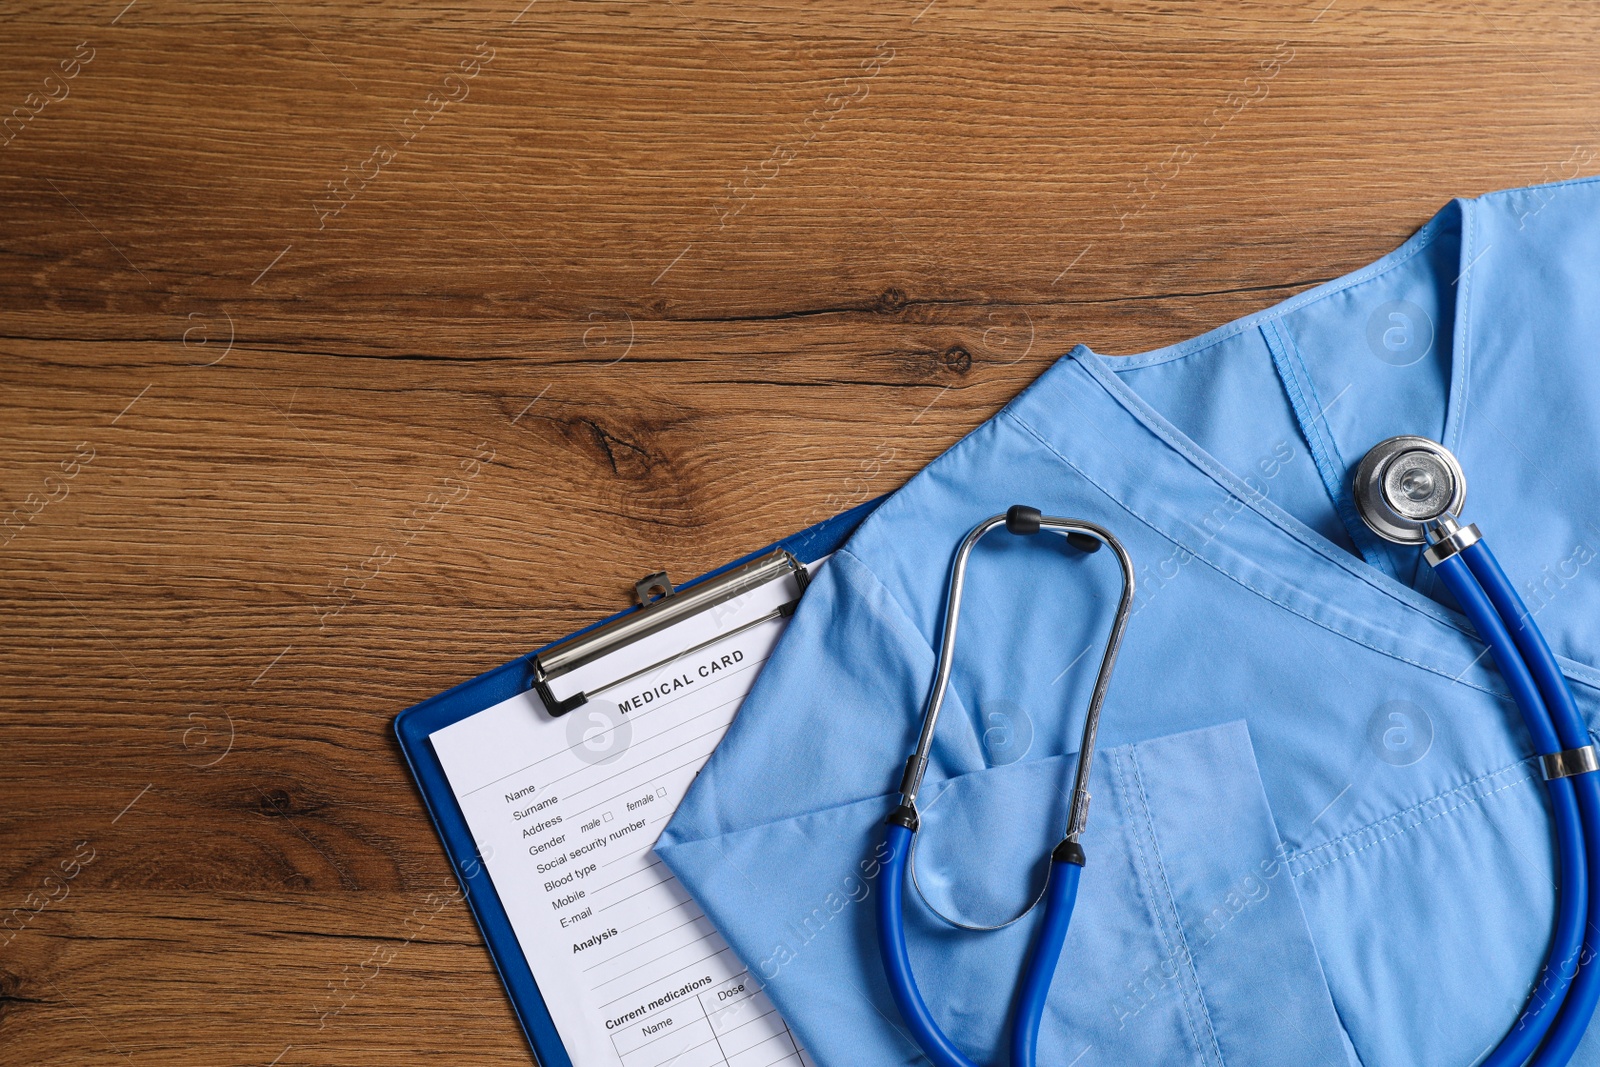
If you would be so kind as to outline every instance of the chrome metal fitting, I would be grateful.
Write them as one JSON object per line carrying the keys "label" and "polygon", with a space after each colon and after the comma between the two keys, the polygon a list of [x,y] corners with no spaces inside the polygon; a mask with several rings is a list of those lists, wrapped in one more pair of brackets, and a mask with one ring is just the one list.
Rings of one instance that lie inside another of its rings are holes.
{"label": "chrome metal fitting", "polygon": [[1448,513],[1429,525],[1426,532],[1431,546],[1423,552],[1425,560],[1431,566],[1436,567],[1443,561],[1481,540],[1481,534],[1475,524],[1461,525],[1452,514]]}
{"label": "chrome metal fitting", "polygon": [[1542,755],[1540,759],[1545,780],[1552,780],[1600,770],[1600,759],[1597,755],[1595,744],[1588,745],[1551,754]]}

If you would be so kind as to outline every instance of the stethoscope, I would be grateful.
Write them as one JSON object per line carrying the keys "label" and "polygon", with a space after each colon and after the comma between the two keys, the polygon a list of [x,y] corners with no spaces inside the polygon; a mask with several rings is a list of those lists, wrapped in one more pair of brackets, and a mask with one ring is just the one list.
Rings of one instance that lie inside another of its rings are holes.
{"label": "stethoscope", "polygon": [[1535,746],[1551,802],[1557,844],[1558,894],[1554,936],[1540,978],[1513,1028],[1477,1067],[1519,1067],[1532,1056],[1535,1067],[1563,1067],[1576,1049],[1600,1000],[1600,971],[1594,964],[1600,949],[1600,892],[1592,892],[1590,883],[1600,880],[1600,777],[1596,749],[1547,642],[1475,525],[1462,525],[1458,517],[1466,496],[1466,480],[1456,456],[1439,444],[1420,436],[1397,436],[1374,445],[1357,467],[1352,491],[1363,522],[1381,538],[1397,544],[1428,545],[1422,556],[1448,589],[1489,650],[1522,715]]}
{"label": "stethoscope", "polygon": [[1089,802],[1088,782],[1099,718],[1132,605],[1135,581],[1131,558],[1117,539],[1103,527],[1080,520],[1042,516],[1036,509],[1017,505],[976,525],[956,550],[950,573],[939,656],[915,751],[908,759],[899,789],[901,801],[888,819],[887,856],[882,866],[886,889],[878,895],[877,912],[880,948],[893,999],[921,1049],[939,1067],[977,1067],[949,1040],[926,1006],[911,968],[904,927],[903,890],[907,870],[919,895],[914,862],[915,838],[920,822],[916,801],[929,760],[936,725],[949,682],[967,561],[980,538],[1002,525],[1013,535],[1031,535],[1047,529],[1065,534],[1070,545],[1091,553],[1104,543],[1114,551],[1122,572],[1122,592],[1100,665],[1083,728],[1065,834],[1051,852],[1045,888],[1017,917],[994,926],[973,926],[945,916],[924,899],[931,910],[948,924],[970,930],[995,930],[1026,916],[1043,898],[1046,909],[1023,976],[1010,1035],[1011,1063],[1016,1067],[1034,1067],[1043,1007],[1058,963],[1074,907],[1085,856],[1079,840],[1085,826]]}
{"label": "stethoscope", "polygon": [[[1402,435],[1378,443],[1359,463],[1352,486],[1360,518],[1377,536],[1396,544],[1425,545],[1424,558],[1448,588],[1494,658],[1533,739],[1551,801],[1556,837],[1559,888],[1554,936],[1538,982],[1510,1032],[1475,1067],[1534,1067],[1564,1067],[1573,1055],[1600,1000],[1600,892],[1590,892],[1590,880],[1600,880],[1600,775],[1600,758],[1548,644],[1475,526],[1459,523],[1467,481],[1453,453],[1426,438]],[[997,929],[1025,916],[1043,898],[1046,910],[1022,975],[1009,1040],[1011,1067],[1035,1067],[1040,1022],[1073,911],[1085,856],[1079,842],[1087,816],[1089,771],[1100,712],[1133,602],[1134,572],[1127,552],[1110,532],[1089,522],[1041,516],[1035,509],[1018,506],[975,526],[958,547],[951,567],[939,655],[915,752],[908,759],[900,787],[901,802],[888,819],[885,891],[879,894],[877,912],[880,948],[891,994],[920,1048],[937,1067],[978,1067],[950,1041],[929,1012],[912,972],[904,929],[903,901],[906,872],[916,887],[914,852],[919,820],[916,802],[952,667],[959,609],[968,557],[981,537],[1003,524],[1013,535],[1059,530],[1076,546],[1091,552],[1102,542],[1113,549],[1122,568],[1123,590],[1084,724],[1065,836],[1051,853],[1046,887],[1019,916],[992,928],[955,922],[927,904],[944,921],[969,930]]]}

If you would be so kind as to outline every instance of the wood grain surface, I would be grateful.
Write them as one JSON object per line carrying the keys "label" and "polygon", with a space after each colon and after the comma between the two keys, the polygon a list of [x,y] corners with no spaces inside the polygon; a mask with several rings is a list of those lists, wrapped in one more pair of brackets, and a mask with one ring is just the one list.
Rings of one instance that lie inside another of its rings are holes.
{"label": "wood grain surface", "polygon": [[1188,337],[1366,263],[1395,245],[1451,197],[1600,171],[1600,9],[1591,3],[1446,2],[1388,8],[1358,0],[1242,3],[704,2],[35,2],[11,0],[0,12],[0,624],[0,1002],[0,1061],[7,1065],[528,1064],[530,1057],[388,730],[406,706],[620,607],[635,577],[659,568],[687,577],[896,485],[991,414],[1075,342],[1130,353]]}

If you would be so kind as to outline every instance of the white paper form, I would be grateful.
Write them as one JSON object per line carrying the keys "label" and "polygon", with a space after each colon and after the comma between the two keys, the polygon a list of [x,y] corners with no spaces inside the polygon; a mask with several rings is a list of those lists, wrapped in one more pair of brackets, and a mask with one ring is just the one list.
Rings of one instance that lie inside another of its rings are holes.
{"label": "white paper form", "polygon": [[651,850],[662,828],[725,732],[788,621],[781,617],[755,622],[796,597],[795,580],[787,576],[674,625],[643,647],[622,647],[584,670],[593,677],[624,678],[662,658],[660,637],[670,633],[674,647],[694,651],[590,696],[589,703],[553,720],[533,693],[520,695],[444,728],[430,737],[559,1033],[575,1067],[814,1067],[769,1000],[685,891]]}

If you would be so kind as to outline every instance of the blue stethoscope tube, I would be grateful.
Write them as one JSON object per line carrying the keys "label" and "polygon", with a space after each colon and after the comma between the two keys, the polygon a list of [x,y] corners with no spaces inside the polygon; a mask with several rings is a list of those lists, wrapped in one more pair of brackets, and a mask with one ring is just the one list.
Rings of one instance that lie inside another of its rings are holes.
{"label": "blue stethoscope tube", "polygon": [[[1589,891],[1590,858],[1585,856],[1586,840],[1572,778],[1558,778],[1547,781],[1556,833],[1559,888],[1555,932],[1538,984],[1514,1026],[1479,1067],[1521,1067],[1550,1032],[1566,1002],[1583,939],[1587,909],[1593,906]],[[1471,553],[1499,569],[1482,542],[1440,561],[1434,568],[1489,649],[1520,710],[1536,749],[1542,754],[1560,751],[1563,747],[1552,724],[1547,703],[1505,623],[1506,616],[1480,583],[1478,568],[1470,567]],[[1571,1054],[1555,1060],[1542,1053],[1539,1064],[1564,1064]]]}
{"label": "blue stethoscope tube", "polygon": [[[1097,525],[1077,520],[1041,516],[1037,510],[1018,505],[973,527],[953,557],[946,599],[941,647],[916,749],[907,762],[900,786],[901,802],[888,819],[882,889],[876,908],[880,952],[891,994],[916,1043],[937,1067],[979,1067],[948,1038],[931,1014],[919,990],[910,959],[905,930],[904,899],[907,880],[915,887],[914,841],[921,822],[916,803],[951,670],[967,559],[974,546],[986,533],[1003,525],[1013,534],[1030,535],[1046,530],[1065,534],[1068,542],[1082,551],[1095,551],[1102,545],[1110,546],[1121,567],[1123,588],[1085,718],[1065,836],[1051,853],[1047,881],[1042,895],[1044,910],[1017,993],[1009,1037],[1011,1067],[1036,1067],[1039,1030],[1048,993],[1063,950],[1085,860],[1078,840],[1086,823],[1088,799],[1087,785],[1098,721],[1133,602],[1134,570],[1128,553],[1112,534]],[[939,915],[954,926],[966,925]],[[978,930],[998,927],[964,927]]]}
{"label": "blue stethoscope tube", "polygon": [[1036,1067],[1038,1039],[1044,1007],[1061,954],[1074,908],[1083,867],[1081,854],[1077,859],[1052,859],[1043,922],[1035,940],[1019,992],[1014,1021],[1010,1036],[1011,1062],[1014,1067]]}
{"label": "blue stethoscope tube", "polygon": [[1458,459],[1440,443],[1404,434],[1379,442],[1366,453],[1354,473],[1352,491],[1360,518],[1378,536],[1399,544],[1428,544],[1424,557],[1448,588],[1490,651],[1525,721],[1547,783],[1556,838],[1557,890],[1555,930],[1540,978],[1516,1023],[1479,1067],[1565,1067],[1588,1026],[1600,996],[1600,970],[1594,965],[1600,946],[1600,779],[1600,758],[1549,646],[1475,526],[1463,526],[1458,519],[1468,488]]}
{"label": "blue stethoscope tube", "polygon": [[[1587,867],[1587,932],[1580,950],[1558,957],[1562,971],[1576,969],[1559,1013],[1534,1062],[1539,1067],[1561,1067],[1571,1059],[1600,1002],[1600,971],[1594,964],[1600,952],[1600,832],[1600,779],[1592,772],[1551,780],[1551,784],[1571,782],[1583,825]],[[1552,717],[1562,750],[1578,750],[1591,744],[1590,735],[1551,650],[1526,607],[1488,547],[1481,540],[1459,552],[1506,626]]]}
{"label": "blue stethoscope tube", "polygon": [[[877,917],[880,933],[880,949],[893,1000],[919,1046],[937,1067],[978,1067],[948,1039],[934,1020],[917,986],[906,942],[901,888],[906,873],[913,833],[907,826],[890,824],[887,835],[888,857],[884,862],[885,890],[878,895]],[[1043,922],[1035,939],[1020,987],[1009,1039],[1012,1067],[1035,1067],[1039,1031],[1046,999],[1061,955],[1075,903],[1082,869],[1081,862],[1051,859]]]}

